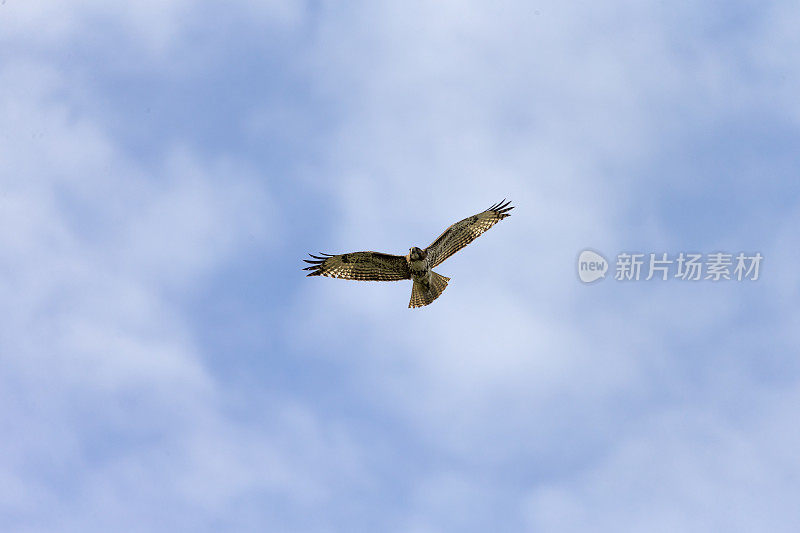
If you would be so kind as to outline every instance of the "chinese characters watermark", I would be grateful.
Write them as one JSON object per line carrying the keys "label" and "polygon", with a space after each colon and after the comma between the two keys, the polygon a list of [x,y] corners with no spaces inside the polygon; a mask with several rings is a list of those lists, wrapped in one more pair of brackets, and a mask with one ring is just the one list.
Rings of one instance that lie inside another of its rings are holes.
{"label": "chinese characters watermark", "polygon": [[[622,252],[617,255],[613,279],[620,281],[658,280],[663,281],[674,279],[686,281],[696,281],[707,280],[715,282],[726,280],[741,281],[745,280],[754,281],[758,280],[763,256],[758,252],[749,255],[743,252],[736,254],[717,252],[707,254],[683,252],[671,256],[667,253],[650,253]],[[603,255],[592,250],[583,250],[578,257],[578,278],[586,284],[604,278],[609,268],[608,262]]]}

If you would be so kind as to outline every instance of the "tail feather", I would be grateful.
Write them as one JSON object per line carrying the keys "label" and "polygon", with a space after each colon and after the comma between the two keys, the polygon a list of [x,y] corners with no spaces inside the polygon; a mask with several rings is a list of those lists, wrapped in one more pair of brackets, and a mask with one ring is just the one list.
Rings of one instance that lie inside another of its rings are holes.
{"label": "tail feather", "polygon": [[414,280],[413,284],[409,308],[421,307],[429,304],[439,297],[445,289],[450,279],[435,272],[431,272],[431,282],[428,288],[422,282]]}

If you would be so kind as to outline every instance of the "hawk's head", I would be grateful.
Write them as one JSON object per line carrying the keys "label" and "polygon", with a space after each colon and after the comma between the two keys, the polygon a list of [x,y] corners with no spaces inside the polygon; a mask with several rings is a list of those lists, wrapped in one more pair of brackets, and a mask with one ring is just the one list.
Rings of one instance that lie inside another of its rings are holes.
{"label": "hawk's head", "polygon": [[424,259],[427,255],[425,251],[417,247],[413,247],[409,249],[409,258],[411,261],[415,261],[419,260]]}

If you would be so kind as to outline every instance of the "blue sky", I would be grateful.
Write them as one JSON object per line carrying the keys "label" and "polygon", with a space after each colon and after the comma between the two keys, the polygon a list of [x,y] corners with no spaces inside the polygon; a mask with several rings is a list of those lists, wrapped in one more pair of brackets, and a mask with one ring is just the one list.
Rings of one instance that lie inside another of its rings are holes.
{"label": "blue sky", "polygon": [[[415,533],[449,531],[793,531],[800,517],[799,341],[800,183],[800,10],[794,2],[671,3],[655,2],[332,2],[151,0],[135,2],[5,0],[0,7],[0,295],[0,524],[4,531],[379,531]],[[409,311],[410,283],[376,284],[303,277],[304,253],[373,249],[396,253],[431,242],[443,228],[506,197],[515,201],[514,215],[437,269],[453,281],[431,307]],[[586,246],[603,252],[758,251],[765,257],[758,282],[578,282],[574,259]]]}

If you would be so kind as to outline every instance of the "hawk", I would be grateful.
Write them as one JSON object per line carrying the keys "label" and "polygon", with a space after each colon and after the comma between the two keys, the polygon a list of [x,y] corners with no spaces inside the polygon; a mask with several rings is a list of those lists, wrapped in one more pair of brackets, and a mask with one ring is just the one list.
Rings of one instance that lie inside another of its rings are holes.
{"label": "hawk", "polygon": [[336,255],[322,253],[318,256],[309,254],[312,260],[303,260],[311,265],[302,269],[311,271],[307,276],[324,276],[343,279],[367,281],[395,281],[409,279],[413,280],[409,309],[428,305],[440,296],[447,286],[450,279],[431,270],[471,242],[501,220],[509,216],[509,211],[514,208],[505,199],[482,212],[457,222],[449,227],[425,249],[411,247],[406,257],[371,251],[354,252]]}

